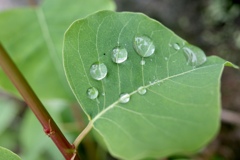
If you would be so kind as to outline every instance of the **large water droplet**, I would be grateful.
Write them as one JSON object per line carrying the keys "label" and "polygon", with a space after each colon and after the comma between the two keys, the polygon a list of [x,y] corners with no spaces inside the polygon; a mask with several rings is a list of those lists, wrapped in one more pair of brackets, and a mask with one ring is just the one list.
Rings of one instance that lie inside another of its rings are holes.
{"label": "large water droplet", "polygon": [[179,50],[180,48],[179,44],[178,43],[174,43],[173,46],[173,47],[175,50]]}
{"label": "large water droplet", "polygon": [[130,98],[130,95],[127,93],[123,93],[125,94],[121,94],[120,97],[120,101],[121,103],[125,103],[129,102]]}
{"label": "large water droplet", "polygon": [[191,45],[187,45],[187,46],[183,48],[184,54],[186,58],[187,62],[187,64],[195,67],[200,65],[204,63],[204,61],[205,63],[207,59],[205,53],[199,48]]}
{"label": "large water droplet", "polygon": [[138,88],[138,92],[140,95],[144,95],[147,91],[145,87],[142,86]]}
{"label": "large water droplet", "polygon": [[92,99],[96,99],[98,96],[98,90],[96,88],[92,87],[88,89],[87,90],[87,94],[88,98]]}
{"label": "large water droplet", "polygon": [[105,64],[103,63],[97,63],[99,62],[95,63],[90,67],[90,73],[93,79],[94,78],[96,80],[101,80],[106,77],[107,73],[107,68]]}
{"label": "large water droplet", "polygon": [[122,63],[127,60],[128,54],[127,50],[125,48],[121,47],[117,46],[119,47],[115,47],[112,52],[112,58],[113,62],[118,63]]}
{"label": "large water droplet", "polygon": [[197,60],[197,58],[194,52],[190,49],[186,47],[183,48],[185,55],[185,56],[187,60],[187,64],[192,66],[196,66]]}
{"label": "large water droplet", "polygon": [[136,51],[139,55],[143,57],[147,57],[151,56],[154,52],[155,51],[155,47],[152,40],[149,37],[145,36],[136,36],[134,39],[134,47]]}
{"label": "large water droplet", "polygon": [[145,63],[145,60],[141,60],[140,63],[141,65],[145,65],[146,61]]}

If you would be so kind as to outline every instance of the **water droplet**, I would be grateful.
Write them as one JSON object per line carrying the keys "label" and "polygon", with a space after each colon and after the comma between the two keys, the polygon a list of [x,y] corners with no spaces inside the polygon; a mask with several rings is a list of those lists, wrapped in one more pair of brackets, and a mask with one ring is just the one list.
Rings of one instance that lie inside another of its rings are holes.
{"label": "water droplet", "polygon": [[98,90],[96,88],[92,87],[88,89],[87,90],[87,94],[88,98],[92,99],[96,99],[98,96]]}
{"label": "water droplet", "polygon": [[200,65],[204,63],[204,61],[205,63],[207,59],[205,53],[199,48],[191,45],[187,45],[189,46],[183,48],[184,54],[186,58],[187,62],[187,65],[190,65],[195,67]]}
{"label": "water droplet", "polygon": [[115,47],[112,52],[112,58],[113,62],[118,63],[122,63],[127,60],[128,54],[127,50],[125,48],[121,47],[117,46],[119,47]]}
{"label": "water droplet", "polygon": [[105,96],[105,92],[104,93],[103,91],[102,96]]}
{"label": "water droplet", "polygon": [[187,60],[187,64],[192,66],[196,66],[197,58],[194,52],[190,49],[186,47],[183,48],[185,55],[185,56]]}
{"label": "water droplet", "polygon": [[145,65],[145,60],[141,60],[140,63],[141,65]]}
{"label": "water droplet", "polygon": [[121,94],[120,97],[120,101],[121,103],[125,103],[129,102],[130,98],[130,95],[127,93],[123,93],[125,94]]}
{"label": "water droplet", "polygon": [[147,91],[145,87],[142,86],[138,88],[138,92],[140,95],[144,95]]}
{"label": "water droplet", "polygon": [[139,55],[143,57],[147,57],[151,56],[154,52],[155,51],[155,47],[152,41],[149,37],[145,36],[136,36],[134,39],[134,47],[136,51]]}
{"label": "water droplet", "polygon": [[96,80],[101,80],[106,77],[107,73],[107,68],[105,64],[103,63],[97,63],[99,62],[95,63],[90,67],[90,73],[93,79],[94,78]]}
{"label": "water droplet", "polygon": [[168,58],[167,57],[164,58],[167,62]]}
{"label": "water droplet", "polygon": [[175,50],[179,50],[180,48],[179,44],[178,43],[174,43],[173,46],[173,47]]}
{"label": "water droplet", "polygon": [[149,81],[149,85],[151,85],[155,82]]}

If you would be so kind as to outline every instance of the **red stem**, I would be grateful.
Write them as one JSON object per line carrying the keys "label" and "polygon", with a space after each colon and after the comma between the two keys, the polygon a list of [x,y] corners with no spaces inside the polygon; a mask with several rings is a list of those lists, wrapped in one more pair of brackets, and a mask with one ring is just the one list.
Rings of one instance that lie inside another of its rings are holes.
{"label": "red stem", "polygon": [[26,102],[31,109],[42,125],[45,133],[51,138],[62,154],[65,158],[67,160],[80,160],[80,159],[77,154],[76,156],[75,150],[76,152],[74,145],[71,145],[67,140],[54,121],[43,105],[40,101],[27,82],[10,57],[9,57],[7,53],[3,47],[0,42],[0,65],[6,74],[15,86]]}

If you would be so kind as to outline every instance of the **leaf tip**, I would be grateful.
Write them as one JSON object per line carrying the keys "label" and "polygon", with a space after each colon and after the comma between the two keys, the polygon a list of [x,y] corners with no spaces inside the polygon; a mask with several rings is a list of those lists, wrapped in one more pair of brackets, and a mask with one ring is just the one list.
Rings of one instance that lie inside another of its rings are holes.
{"label": "leaf tip", "polygon": [[238,68],[240,67],[228,61],[226,61],[225,64],[225,66],[230,67],[232,67],[236,69],[240,69]]}

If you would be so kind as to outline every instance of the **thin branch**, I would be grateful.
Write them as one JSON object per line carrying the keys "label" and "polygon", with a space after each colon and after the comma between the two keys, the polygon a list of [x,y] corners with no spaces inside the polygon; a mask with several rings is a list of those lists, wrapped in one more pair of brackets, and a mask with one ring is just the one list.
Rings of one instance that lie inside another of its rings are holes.
{"label": "thin branch", "polygon": [[240,114],[236,112],[225,109],[222,109],[221,118],[222,122],[229,123],[233,125],[240,126]]}
{"label": "thin branch", "polygon": [[74,156],[74,160],[79,160],[80,158],[76,155],[76,151],[74,145],[71,145],[67,140],[54,121],[45,108],[31,88],[27,82],[14,63],[8,55],[3,47],[0,42],[0,65],[6,74],[15,86],[26,102],[31,109],[42,125],[45,133],[51,138],[62,154],[65,158],[67,160],[71,160]]}
{"label": "thin branch", "polygon": [[28,4],[33,7],[37,7],[38,3],[36,0],[28,0]]}

